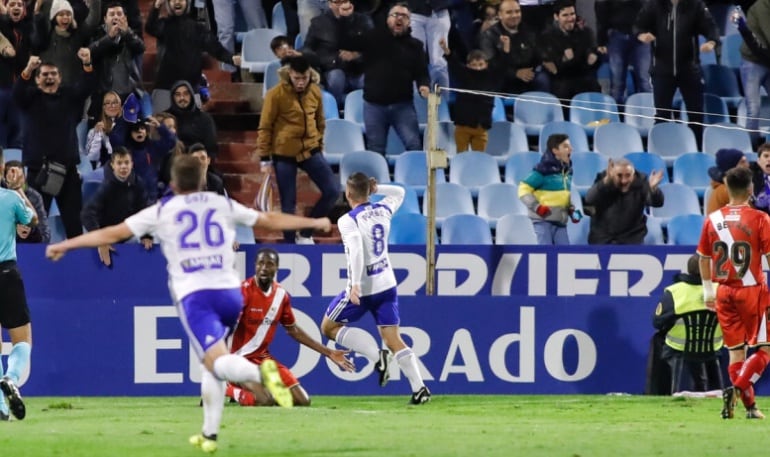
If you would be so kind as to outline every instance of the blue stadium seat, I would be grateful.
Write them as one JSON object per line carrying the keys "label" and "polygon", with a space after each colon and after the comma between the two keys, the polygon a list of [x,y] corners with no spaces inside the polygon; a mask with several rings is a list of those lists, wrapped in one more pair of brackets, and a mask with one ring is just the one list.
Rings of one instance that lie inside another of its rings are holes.
{"label": "blue stadium seat", "polygon": [[486,220],[491,228],[495,228],[499,219],[507,214],[520,214],[527,215],[528,211],[526,207],[521,201],[518,196],[518,187],[509,183],[491,183],[480,188],[477,201],[477,214]]}
{"label": "blue stadium seat", "polygon": [[330,164],[339,164],[343,156],[346,152],[365,150],[364,138],[360,126],[352,122],[342,119],[331,119],[326,122],[326,127],[324,135],[324,156]]}
{"label": "blue stadium seat", "polygon": [[449,165],[449,182],[457,183],[464,186],[470,190],[473,196],[477,196],[480,187],[490,183],[501,182],[499,169],[496,160],[486,153],[473,151],[458,154],[451,159]]}
{"label": "blue stadium seat", "polygon": [[651,208],[651,215],[660,219],[663,226],[667,225],[669,219],[677,215],[684,214],[699,214],[701,210],[697,194],[692,188],[683,184],[675,183],[662,183],[659,187],[664,196],[664,203],[662,207],[658,208]]}
{"label": "blue stadium seat", "polygon": [[103,166],[98,168],[94,169],[87,173],[82,176],[83,181],[90,181],[103,182],[105,170]]}
{"label": "blue stadium seat", "polygon": [[427,242],[427,218],[421,214],[411,213],[398,213],[393,216],[391,223],[391,228],[388,240],[389,244],[410,244],[425,245]]}
{"label": "blue stadium seat", "polygon": [[547,140],[550,135],[555,134],[565,134],[569,136],[571,145],[574,152],[583,152],[590,151],[586,132],[581,125],[570,121],[555,121],[545,124],[542,129],[539,136],[538,147],[541,154],[545,154],[547,147]]}
{"label": "blue stadium seat", "polygon": [[650,130],[654,124],[655,109],[654,104],[653,94],[649,92],[639,92],[633,94],[627,98],[624,107],[624,117],[623,122],[637,129],[642,137],[646,138]]}
{"label": "blue stadium seat", "polygon": [[270,43],[273,38],[282,34],[279,30],[264,28],[250,29],[244,36],[242,48],[242,61],[241,68],[247,70],[252,73],[263,73],[267,67],[268,63],[275,60],[275,56],[270,47]]}
{"label": "blue stadium seat", "polygon": [[48,223],[50,230],[50,243],[55,243],[63,241],[66,239],[66,233],[61,216],[58,212],[54,215],[49,213],[48,219]]}
{"label": "blue stadium seat", "polygon": [[253,228],[245,225],[237,224],[236,227],[236,242],[241,245],[252,245],[256,244]]}
{"label": "blue stadium seat", "polygon": [[609,95],[598,92],[583,92],[576,95],[571,99],[569,113],[569,120],[580,125],[584,130],[588,137],[593,137],[595,131],[598,124],[604,122],[620,122],[618,108],[615,100]]}
{"label": "blue stadium seat", "polygon": [[643,241],[643,245],[664,245],[665,242],[663,234],[662,223],[661,219],[654,217],[648,216],[646,221],[647,233]]}
{"label": "blue stadium seat", "polygon": [[[721,65],[735,69],[740,68],[742,60],[740,52],[740,47],[743,41],[740,34],[735,33],[723,37],[722,40]],[[732,30],[738,27],[732,26]]]}
{"label": "blue stadium seat", "polygon": [[385,157],[390,165],[394,164],[396,158],[406,150],[405,146],[401,139],[398,135],[395,129],[391,126],[388,130],[388,134],[386,140],[386,146]]}
{"label": "blue stadium seat", "polygon": [[655,124],[649,133],[648,142],[648,152],[659,154],[665,160],[667,164],[672,165],[676,157],[685,153],[698,151],[697,145],[694,133],[687,125],[671,122]]}
{"label": "blue stadium seat", "polygon": [[[770,97],[765,96],[761,98],[759,114],[754,117],[759,118],[759,128],[767,131],[770,126]],[[739,126],[745,127],[746,125],[747,109],[745,100],[743,100],[738,104],[737,115],[737,120],[736,121]]]}
{"label": "blue stadium seat", "polygon": [[703,74],[705,86],[704,92],[714,94],[722,98],[730,108],[736,108],[743,98],[740,89],[738,79],[733,69],[725,66],[724,65],[703,65]]}
{"label": "blue stadium seat", "polygon": [[[402,183],[412,189],[421,197],[423,196],[428,180],[427,164],[425,151],[405,151],[395,159],[393,178],[397,182]],[[446,182],[445,170],[440,168],[436,170],[436,178],[437,182]]]}
{"label": "blue stadium seat", "polygon": [[560,101],[553,95],[547,92],[531,91],[522,93],[517,99],[514,108],[514,122],[524,127],[525,131],[528,136],[538,136],[543,126],[550,122],[564,120],[562,108]]}
{"label": "blue stadium seat", "polygon": [[[699,54],[700,64],[702,65],[717,64],[717,56],[715,50],[710,51],[712,52],[704,52],[700,51]],[[698,45],[699,47],[706,42],[706,38],[701,35],[698,38]]]}
{"label": "blue stadium seat", "polygon": [[339,168],[340,184],[344,187],[350,175],[357,172],[361,172],[365,174],[369,177],[374,177],[379,183],[390,183],[390,178],[388,164],[383,156],[376,152],[364,150],[346,152],[341,158]]}
{"label": "blue stadium seat", "polygon": [[662,183],[665,183],[669,181],[666,163],[661,157],[654,153],[640,152],[632,152],[623,156],[631,162],[636,170],[643,173],[649,177],[652,171],[663,171],[663,176]]}
{"label": "blue stadium seat", "polygon": [[[417,115],[418,120],[421,130],[424,130],[427,124],[428,113],[428,104],[427,99],[422,97],[416,89],[413,93],[413,102]],[[439,97],[438,114],[438,121],[451,121],[451,119],[447,97]]]}
{"label": "blue stadium seat", "polygon": [[324,115],[326,120],[335,119],[339,119],[339,111],[335,97],[330,93],[324,90],[322,92],[322,99],[324,111]]}
{"label": "blue stadium seat", "polygon": [[590,231],[590,217],[584,215],[582,219],[577,223],[568,222],[567,229],[570,245],[588,245],[588,238]]}
{"label": "blue stadium seat", "polygon": [[571,156],[573,170],[572,187],[579,192],[581,196],[585,196],[588,189],[592,186],[595,181],[597,174],[607,169],[608,161],[607,157],[596,152],[573,152]]}
{"label": "blue stadium seat", "polygon": [[[436,184],[436,199],[435,212],[436,226],[440,228],[445,218],[455,214],[475,214],[472,197],[470,191],[465,187],[455,183],[445,182]],[[428,198],[423,198],[422,214],[427,215]]]}
{"label": "blue stadium seat", "polygon": [[[720,97],[714,94],[706,93],[704,94],[703,123],[708,124],[728,123],[730,119],[728,108],[726,102]],[[685,122],[689,120],[686,109],[686,104],[682,103],[680,110],[680,119]]]}
{"label": "blue stadium seat", "polygon": [[[436,136],[436,147],[447,152],[448,156],[450,157],[456,154],[456,146],[454,132],[455,127],[453,122],[449,121],[442,121],[437,123]],[[428,136],[429,130],[426,128],[423,138],[423,148],[427,149],[429,146]]]}
{"label": "blue stadium seat", "polygon": [[[418,198],[416,192],[412,187],[403,185],[402,183],[391,182],[390,185],[397,185],[405,189],[404,199],[401,205],[395,214],[399,214],[405,212],[419,214],[421,213]],[[379,193],[375,193],[370,196],[370,200],[373,202],[377,202],[383,199],[386,195]]]}
{"label": "blue stadium seat", "polygon": [[517,214],[508,214],[499,219],[497,225],[495,232],[495,244],[500,245],[538,245],[537,237],[532,221],[528,216]]}
{"label": "blue stadium seat", "polygon": [[457,214],[446,218],[441,229],[441,244],[466,245],[493,245],[490,229],[485,219],[473,214]]}
{"label": "blue stadium seat", "polygon": [[698,245],[704,221],[704,216],[700,214],[682,214],[672,217],[668,222],[667,229],[668,245],[689,245],[696,246]]}
{"label": "blue stadium seat", "polygon": [[638,129],[626,123],[614,122],[598,127],[594,135],[594,151],[608,158],[619,158],[630,152],[638,152],[644,150],[641,136]]}
{"label": "blue stadium seat", "polygon": [[673,167],[673,182],[686,185],[694,190],[699,197],[703,197],[705,190],[711,185],[711,179],[708,174],[708,168],[715,166],[715,157],[711,155],[697,152],[681,154],[674,162]]}
{"label": "blue stadium seat", "polygon": [[498,122],[505,121],[507,120],[504,103],[500,97],[494,97],[494,102],[492,114],[492,122]]}
{"label": "blue stadium seat", "polygon": [[265,68],[264,73],[263,86],[263,98],[267,91],[278,84],[280,80],[278,74],[281,64],[279,60],[274,60],[269,62]]}
{"label": "blue stadium seat", "polygon": [[344,119],[358,124],[362,130],[364,129],[363,108],[363,89],[358,89],[350,92],[345,96],[344,113]]}
{"label": "blue stadium seat", "polygon": [[522,127],[514,123],[503,120],[498,122],[493,122],[491,129],[488,132],[488,142],[486,152],[497,160],[499,166],[503,166],[509,155],[511,154],[529,150],[527,135]]}
{"label": "blue stadium seat", "polygon": [[22,161],[22,150],[17,148],[4,148],[3,151],[3,158],[4,162],[12,161],[13,160],[18,161]]}
{"label": "blue stadium seat", "polygon": [[703,135],[703,152],[710,155],[715,155],[719,149],[728,148],[735,148],[749,153],[753,150],[749,133],[745,131],[742,127],[736,124],[721,124],[719,125],[711,125],[704,128]]}
{"label": "blue stadium seat", "polygon": [[295,38],[294,47],[296,50],[300,50],[303,48],[304,44],[304,38],[302,34],[298,34]]}
{"label": "blue stadium seat", "polygon": [[505,167],[504,182],[518,185],[520,181],[528,176],[532,172],[533,168],[541,160],[541,155],[536,152],[531,151],[513,154],[507,158]]}
{"label": "blue stadium seat", "polygon": [[287,25],[285,13],[282,2],[278,1],[274,6],[272,12],[272,16],[271,27],[272,29],[280,31],[282,35],[288,35],[287,29]]}

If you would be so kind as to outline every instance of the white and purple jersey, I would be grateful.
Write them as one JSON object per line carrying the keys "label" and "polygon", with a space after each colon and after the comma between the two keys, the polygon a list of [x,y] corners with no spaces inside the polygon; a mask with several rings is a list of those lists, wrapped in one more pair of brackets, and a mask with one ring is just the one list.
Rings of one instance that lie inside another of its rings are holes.
{"label": "white and purple jersey", "polygon": [[361,296],[373,295],[395,287],[397,284],[388,253],[388,238],[390,230],[392,216],[402,203],[406,191],[401,187],[393,185],[378,185],[378,192],[387,196],[377,203],[368,202],[358,206],[340,218],[338,224],[348,261],[348,277],[347,292],[353,284],[360,284]]}
{"label": "white and purple jersey", "polygon": [[177,301],[192,293],[199,290],[240,289],[241,279],[235,267],[235,253],[233,249],[236,224],[253,226],[259,217],[259,213],[225,197],[212,192],[198,192],[168,197],[126,219],[125,223],[137,238],[150,233],[159,240],[162,251],[168,263],[167,270],[169,275],[171,291]]}

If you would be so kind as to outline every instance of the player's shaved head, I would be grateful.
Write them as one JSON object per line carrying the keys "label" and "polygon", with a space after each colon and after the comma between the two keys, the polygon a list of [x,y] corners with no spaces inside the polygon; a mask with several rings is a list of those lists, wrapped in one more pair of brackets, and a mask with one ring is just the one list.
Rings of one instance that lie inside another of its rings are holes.
{"label": "player's shaved head", "polygon": [[258,262],[261,257],[270,257],[274,262],[277,266],[279,263],[279,256],[278,252],[273,249],[269,248],[262,248],[258,250],[255,262]]}
{"label": "player's shaved head", "polygon": [[175,192],[179,193],[199,191],[202,187],[204,174],[203,166],[198,158],[190,155],[181,155],[174,158],[171,173],[172,182],[174,185]]}
{"label": "player's shaved head", "polygon": [[355,172],[348,177],[347,182],[347,189],[348,197],[356,201],[363,201],[367,200],[371,189],[371,180],[367,175],[361,172]]}
{"label": "player's shaved head", "polygon": [[729,196],[733,199],[746,199],[752,191],[752,173],[749,168],[739,167],[734,167],[725,174],[725,180]]}

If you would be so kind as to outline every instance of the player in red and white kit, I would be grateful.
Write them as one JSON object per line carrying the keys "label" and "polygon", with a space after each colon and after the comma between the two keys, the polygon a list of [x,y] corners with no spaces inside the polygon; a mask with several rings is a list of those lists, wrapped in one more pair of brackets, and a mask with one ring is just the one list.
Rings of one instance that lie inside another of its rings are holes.
{"label": "player in red and white kit", "polygon": [[[697,251],[700,256],[700,271],[704,289],[704,301],[707,307],[716,310],[723,333],[725,346],[729,349],[729,363],[728,372],[733,385],[724,390],[722,417],[728,419],[733,417],[736,400],[740,397],[747,411],[746,418],[763,420],[764,416],[755,405],[753,385],[761,376],[770,359],[770,347],[768,341],[767,312],[770,296],[762,266],[762,255],[770,256],[770,216],[763,212],[752,208],[748,203],[753,191],[751,170],[743,168],[734,168],[727,172],[725,179],[730,199],[728,205],[708,215],[704,223]],[[746,360],[746,346],[758,349]],[[713,282],[719,283],[715,294]]]}
{"label": "player in red and white kit", "polygon": [[[328,357],[342,369],[348,371],[353,371],[355,367],[344,355],[350,351],[333,350],[314,340],[297,325],[291,306],[289,294],[275,279],[279,263],[279,256],[275,250],[264,248],[258,251],[255,264],[255,276],[243,282],[241,289],[244,301],[243,309],[233,335],[231,351],[258,365],[270,358],[276,362],[282,381],[290,390],[295,406],[310,406],[309,396],[288,368],[273,358],[269,351],[269,346],[273,339],[279,322],[290,336],[300,343]],[[236,400],[243,406],[254,406],[259,404],[253,393],[234,384],[228,384],[226,392],[227,396]]]}

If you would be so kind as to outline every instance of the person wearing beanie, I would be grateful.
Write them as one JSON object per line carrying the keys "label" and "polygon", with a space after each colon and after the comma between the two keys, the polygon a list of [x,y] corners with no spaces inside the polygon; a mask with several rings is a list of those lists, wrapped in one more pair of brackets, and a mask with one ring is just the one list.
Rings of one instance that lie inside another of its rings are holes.
{"label": "person wearing beanie", "polygon": [[709,169],[708,174],[712,181],[711,186],[712,191],[706,204],[706,209],[705,214],[708,215],[724,206],[729,202],[729,198],[726,187],[723,182],[725,174],[731,169],[736,167],[749,168],[749,163],[742,151],[735,149],[729,149],[725,148],[717,151],[716,156],[716,166]]}

